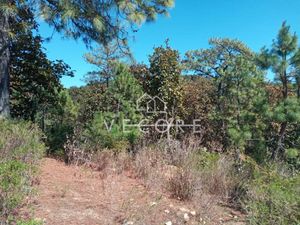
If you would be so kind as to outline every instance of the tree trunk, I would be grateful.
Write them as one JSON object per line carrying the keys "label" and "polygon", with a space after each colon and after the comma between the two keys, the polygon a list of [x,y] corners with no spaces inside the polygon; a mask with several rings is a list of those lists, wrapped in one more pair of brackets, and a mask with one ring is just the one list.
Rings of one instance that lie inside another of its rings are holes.
{"label": "tree trunk", "polygon": [[9,52],[9,38],[8,34],[9,28],[9,24],[8,17],[3,15],[0,12],[0,66],[0,118],[6,118],[10,116],[9,97],[9,69],[8,71],[10,55]]}
{"label": "tree trunk", "polygon": [[275,151],[273,151],[272,155],[272,159],[275,160],[277,160],[280,152],[281,154],[284,147],[283,145],[284,143],[286,130],[288,123],[286,122],[283,123],[282,123],[280,128],[279,135],[277,143],[277,147],[276,147]]}
{"label": "tree trunk", "polygon": [[[288,122],[286,121],[282,123],[281,122],[276,148],[273,152],[271,157],[272,157],[273,160],[277,160],[279,156],[279,153],[282,153],[282,151],[284,148],[284,144],[286,131],[288,124]],[[283,71],[283,73],[281,77],[282,85],[282,87],[283,101],[287,100],[288,96],[288,83],[287,72],[285,71]],[[285,116],[287,116],[286,106],[285,109]],[[284,55],[283,60],[286,61],[286,56],[285,57]],[[282,157],[282,154],[281,155]]]}

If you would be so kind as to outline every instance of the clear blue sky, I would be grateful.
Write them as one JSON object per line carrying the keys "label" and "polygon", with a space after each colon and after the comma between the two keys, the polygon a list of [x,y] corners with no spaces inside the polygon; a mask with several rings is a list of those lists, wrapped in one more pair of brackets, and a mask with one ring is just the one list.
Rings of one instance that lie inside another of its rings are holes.
{"label": "clear blue sky", "polygon": [[[212,37],[221,37],[236,38],[242,41],[255,51],[258,51],[261,47],[265,45],[269,46],[276,35],[283,21],[286,20],[295,32],[300,35],[300,0],[176,0],[175,8],[170,11],[171,15],[169,18],[163,17],[158,18],[157,22],[143,25],[137,34],[135,34],[135,40],[131,41],[130,45],[135,57],[138,62],[148,62],[148,57],[152,52],[154,46],[159,46],[169,37],[171,47],[179,50],[182,55],[188,50],[203,48],[208,48],[208,39]],[[88,51],[82,42],[78,41],[62,39],[61,34],[55,34],[52,40],[48,43],[43,44],[50,59],[62,59],[72,67],[76,72],[74,78],[63,78],[62,81],[65,87],[84,85],[83,79],[83,75],[94,68],[84,61],[83,56]],[[52,29],[42,23],[40,28],[40,32],[43,37],[49,37],[52,33]]]}

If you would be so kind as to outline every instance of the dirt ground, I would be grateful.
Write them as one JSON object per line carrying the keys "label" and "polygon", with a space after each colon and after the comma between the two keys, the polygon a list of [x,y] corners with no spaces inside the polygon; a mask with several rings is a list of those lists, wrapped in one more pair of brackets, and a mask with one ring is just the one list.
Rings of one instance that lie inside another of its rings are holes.
{"label": "dirt ground", "polygon": [[220,207],[214,211],[215,216],[209,220],[204,214],[195,207],[195,203],[178,201],[178,200],[169,198],[167,193],[163,193],[163,191],[152,191],[147,188],[137,179],[132,178],[130,175],[124,172],[120,174],[106,174],[82,167],[74,166],[67,166],[62,162],[53,159],[45,158],[41,164],[41,168],[40,181],[37,190],[38,194],[34,203],[34,216],[49,225],[114,225],[120,224],[128,225],[132,224],[141,225],[161,225],[165,224],[169,225],[194,224],[232,224],[236,225],[243,224],[241,214],[230,209]]}

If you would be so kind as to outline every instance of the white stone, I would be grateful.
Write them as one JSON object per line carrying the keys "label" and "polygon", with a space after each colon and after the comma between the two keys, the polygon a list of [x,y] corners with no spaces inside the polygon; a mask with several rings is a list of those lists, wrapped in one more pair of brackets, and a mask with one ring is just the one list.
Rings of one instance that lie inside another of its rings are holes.
{"label": "white stone", "polygon": [[172,225],[172,223],[173,222],[169,221],[164,224],[166,225]]}
{"label": "white stone", "polygon": [[169,214],[171,212],[168,210],[163,211],[167,214]]}
{"label": "white stone", "polygon": [[154,206],[158,204],[155,202],[152,202],[150,205],[150,206]]}
{"label": "white stone", "polygon": [[192,216],[196,216],[196,212],[195,211],[191,211],[190,213]]}
{"label": "white stone", "polygon": [[183,208],[180,208],[180,211],[185,212],[189,212],[189,210],[185,208],[181,207]]}
{"label": "white stone", "polygon": [[124,225],[133,225],[135,223],[132,221],[127,221],[127,223],[126,221]]}
{"label": "white stone", "polygon": [[184,215],[184,219],[185,221],[189,221],[190,219],[189,215],[187,214],[189,213],[185,213]]}

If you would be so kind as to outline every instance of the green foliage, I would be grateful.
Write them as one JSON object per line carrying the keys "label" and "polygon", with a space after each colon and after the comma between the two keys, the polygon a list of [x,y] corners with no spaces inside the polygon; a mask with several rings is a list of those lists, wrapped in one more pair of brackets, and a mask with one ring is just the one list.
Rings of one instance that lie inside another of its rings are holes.
{"label": "green foliage", "polygon": [[203,171],[203,170],[206,171],[212,170],[217,164],[217,163],[220,158],[220,154],[213,152],[207,152],[206,149],[202,149],[200,150],[192,156],[194,161],[196,162],[196,166],[198,170]]}
{"label": "green foliage", "polygon": [[245,207],[248,213],[248,220],[249,224],[258,224],[262,225],[266,224],[278,224],[287,225],[294,224],[296,225],[300,223],[300,215],[299,211],[300,203],[300,176],[290,177],[283,177],[273,170],[261,172],[256,173],[254,179],[248,188],[248,196]]}
{"label": "green foliage", "polygon": [[21,122],[1,120],[0,127],[0,171],[0,217],[8,218],[16,213],[18,208],[22,205],[24,198],[29,195],[32,191],[31,183],[33,178],[36,173],[36,168],[38,163],[45,151],[45,146],[41,141],[42,137],[41,132],[36,126],[26,122]]}
{"label": "green foliage", "polygon": [[158,47],[154,49],[154,53],[149,57],[150,65],[150,69],[151,77],[149,81],[149,93],[153,96],[159,96],[167,105],[167,110],[168,114],[174,118],[182,113],[183,107],[182,108],[183,100],[183,91],[181,83],[182,82],[181,73],[180,56],[178,51],[173,49],[169,46],[167,41],[166,47]]}
{"label": "green foliage", "polygon": [[116,78],[111,85],[107,91],[106,95],[107,103],[106,110],[113,113],[118,114],[122,111],[124,118],[130,120],[131,123],[139,122],[141,118],[141,114],[136,111],[136,105],[137,101],[143,94],[142,89],[138,82],[130,72],[128,67],[123,64],[118,64],[116,70]]}
{"label": "green foliage", "polygon": [[99,150],[106,148],[113,149],[117,151],[122,151],[129,147],[129,144],[123,131],[122,124],[118,124],[122,121],[118,121],[119,118],[115,118],[114,114],[109,112],[99,113],[95,115],[94,119],[91,124],[87,129],[85,135],[87,138],[88,144],[94,151]]}
{"label": "green foliage", "polygon": [[[128,45],[127,40],[128,35],[127,28],[130,27],[135,30],[145,21],[153,21],[157,15],[168,13],[168,9],[174,5],[173,0],[145,1],[135,0],[130,2],[123,0],[88,1],[54,0],[44,0],[30,1],[19,0],[15,1],[1,1],[0,8],[0,15],[1,19],[0,28],[0,41],[1,69],[0,73],[3,80],[0,84],[0,91],[1,95],[0,102],[0,117],[10,117],[9,96],[9,74],[8,70],[10,58],[10,52],[9,47],[11,44],[11,39],[15,36],[18,31],[26,32],[36,25],[33,15],[38,15],[42,17],[45,22],[54,27],[57,32],[64,32],[65,36],[75,39],[82,39],[88,46],[94,41],[104,46],[113,41],[117,41],[119,47],[127,49]],[[14,25],[19,29],[14,29]]]}
{"label": "green foliage", "polygon": [[282,159],[285,151],[288,147],[292,148],[300,144],[295,142],[292,145],[288,137],[293,131],[291,128],[295,128],[298,130],[297,126],[293,126],[293,122],[299,124],[299,100],[294,97],[290,97],[297,95],[299,99],[299,89],[293,87],[298,85],[299,78],[298,69],[300,65],[300,50],[298,47],[298,37],[290,32],[290,27],[284,22],[278,33],[277,39],[273,41],[272,49],[263,48],[257,58],[257,63],[264,69],[272,69],[275,75],[275,81],[279,83],[280,90],[282,94],[278,102],[273,107],[272,111],[273,120],[280,126],[279,130],[275,125],[274,129],[277,137],[272,143],[272,159]]}
{"label": "green foliage", "polygon": [[298,171],[300,170],[300,150],[295,148],[290,148],[285,150],[285,160],[291,168],[292,169]]}
{"label": "green foliage", "polygon": [[270,115],[272,118],[274,122],[280,123],[284,122],[295,123],[299,123],[300,121],[300,99],[299,99],[295,97],[289,97],[285,99],[277,104],[273,109],[273,110]]}
{"label": "green foliage", "polygon": [[67,0],[59,1],[39,0],[38,2],[40,7],[39,9],[45,21],[56,28],[59,31],[64,31],[65,35],[76,39],[81,37],[87,44],[94,40],[103,44],[108,43],[114,39],[119,39],[119,44],[126,42],[127,34],[125,29],[124,22],[132,26],[130,27],[136,28],[145,21],[153,21],[156,17],[157,14],[166,14],[169,7],[173,7],[173,0],[153,1],[149,2],[136,0],[132,1],[119,0],[109,1],[91,1],[87,2],[83,1],[79,2]]}
{"label": "green foliage", "polygon": [[0,139],[1,159],[6,160],[19,160],[29,164],[35,164],[38,160],[44,153],[44,145],[40,141],[42,137],[41,133],[38,128],[30,123],[21,121],[19,122],[13,121],[1,120],[0,126],[1,134]]}
{"label": "green foliage", "polygon": [[220,136],[223,138],[222,143],[226,149],[235,149],[241,151],[250,151],[253,155],[254,151],[259,151],[263,148],[265,123],[263,114],[268,109],[267,100],[264,88],[264,80],[262,72],[258,69],[254,62],[254,55],[249,48],[242,43],[236,40],[224,39],[210,39],[211,48],[206,50],[201,50],[191,51],[186,54],[185,65],[187,69],[193,71],[201,76],[213,78],[213,83],[215,87],[216,101],[213,112],[210,117],[218,123]]}
{"label": "green foliage", "polygon": [[89,84],[101,83],[105,83],[107,88],[109,85],[109,83],[116,74],[115,70],[119,60],[129,55],[129,53],[126,54],[126,53],[119,48],[118,43],[112,42],[111,43],[101,46],[97,49],[94,49],[92,52],[85,55],[85,58],[87,62],[97,67],[97,70],[92,71],[87,73],[85,76],[85,81]]}
{"label": "green foliage", "polygon": [[[92,40],[104,44],[114,39],[119,39],[120,43],[123,38],[123,43],[127,37],[125,22],[130,24],[134,29],[145,21],[149,22],[155,20],[157,14],[167,14],[168,8],[172,7],[174,3],[174,0],[169,0],[145,2],[136,0],[128,2],[124,0],[105,1],[77,2],[66,0],[57,0],[53,1],[47,0],[39,0],[32,2],[28,1],[18,0],[19,1],[5,2],[1,2],[0,9],[1,15],[9,18],[12,22],[17,23],[24,13],[33,12],[43,17],[44,20],[51,25],[58,31],[64,32],[65,36],[77,39],[77,38],[81,38],[87,43],[91,43]],[[29,21],[21,20],[18,26],[20,27],[29,29],[33,22]],[[9,35],[13,36],[14,32]]]}
{"label": "green foliage", "polygon": [[47,57],[43,50],[42,45],[43,42],[40,36],[34,35],[32,31],[21,32],[17,30],[15,36],[10,48],[11,59],[10,64],[10,86],[11,98],[10,100],[12,117],[16,117],[34,121],[35,116],[39,109],[48,105],[56,105],[59,91],[62,87],[59,80],[63,75],[72,76],[74,72],[70,71],[70,67],[61,60],[55,61],[50,61]]}
{"label": "green foliage", "polygon": [[149,81],[150,83],[151,75],[148,66],[144,64],[134,64],[130,66],[130,71],[139,82],[139,84],[143,87],[143,91],[146,93],[150,93],[151,91],[149,85]]}
{"label": "green foliage", "polygon": [[17,221],[16,225],[43,225],[43,222],[39,220],[32,219],[32,220],[27,221],[21,220],[23,221]]}
{"label": "green foliage", "polygon": [[75,126],[76,126],[76,122],[78,114],[78,107],[73,101],[70,95],[68,90],[61,90],[58,96],[58,102],[56,106],[48,108],[48,111],[41,111],[38,116],[37,121],[42,125],[40,125],[45,133],[47,137],[46,142],[50,149],[50,152],[54,152],[58,150],[62,150],[68,135],[71,135]]}
{"label": "green foliage", "polygon": [[136,111],[136,102],[142,95],[142,90],[138,82],[129,71],[125,65],[119,64],[116,69],[117,73],[116,77],[112,82],[105,94],[106,103],[105,104],[105,110],[96,114],[90,124],[85,131],[85,135],[91,148],[97,149],[108,148],[120,151],[128,148],[136,142],[140,134],[136,128],[128,128],[124,126],[127,123],[138,123],[142,117],[140,113]]}
{"label": "green foliage", "polygon": [[70,94],[75,104],[79,105],[78,114],[78,120],[77,122],[83,125],[87,124],[88,123],[92,120],[95,113],[101,111],[105,106],[105,95],[106,87],[102,84],[96,83],[98,84],[88,84],[87,86],[76,88],[78,87],[73,87],[69,89]]}

